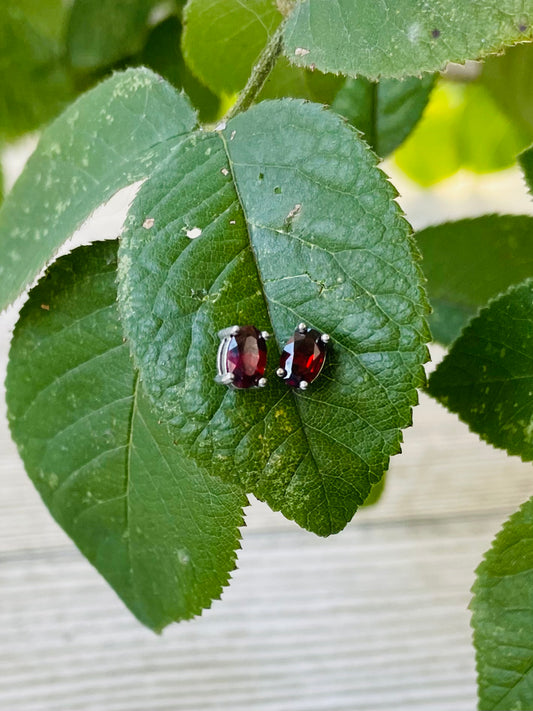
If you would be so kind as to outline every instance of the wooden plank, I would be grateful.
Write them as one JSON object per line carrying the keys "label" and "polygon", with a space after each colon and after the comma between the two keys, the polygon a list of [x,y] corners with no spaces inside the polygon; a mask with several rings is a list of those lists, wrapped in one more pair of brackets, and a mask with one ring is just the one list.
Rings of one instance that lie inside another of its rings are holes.
{"label": "wooden plank", "polygon": [[485,516],[477,521],[351,525],[342,535],[322,540],[297,529],[263,532],[253,525],[245,532],[239,567],[224,598],[197,620],[171,628],[159,638],[139,626],[89,565],[75,552],[66,550],[5,556],[1,563],[0,648],[0,706],[11,711],[97,709],[139,711],[166,709],[327,709],[334,711],[345,709],[473,709],[475,704],[474,671],[467,608],[472,571],[499,521],[497,517]]}

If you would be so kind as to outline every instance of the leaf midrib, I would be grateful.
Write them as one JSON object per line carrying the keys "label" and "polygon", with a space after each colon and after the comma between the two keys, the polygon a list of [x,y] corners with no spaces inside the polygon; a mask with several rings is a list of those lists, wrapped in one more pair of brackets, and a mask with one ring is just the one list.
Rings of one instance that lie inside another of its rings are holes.
{"label": "leaf midrib", "polygon": [[[401,330],[402,326],[393,319],[378,302],[376,298],[379,294],[372,294],[362,285],[352,279],[338,259],[336,254],[314,243],[308,243],[297,235],[289,235],[287,232],[253,222],[247,216],[239,192],[233,166],[250,167],[255,167],[255,164],[240,162],[233,162],[229,154],[224,134],[220,133],[232,174],[233,181],[239,202],[244,215],[248,233],[251,252],[253,256],[267,309],[271,325],[272,325],[269,302],[266,296],[257,257],[253,245],[249,229],[249,225],[265,230],[278,232],[284,236],[297,239],[310,247],[324,252],[337,263],[339,267],[348,279],[352,283],[374,302],[377,308],[386,318],[394,323]],[[364,369],[383,392],[390,405],[401,420],[401,414],[398,408],[392,403],[386,390],[376,377],[365,365],[361,359],[362,355],[343,346],[346,350],[358,360]],[[265,167],[292,169],[299,173],[307,180],[320,184],[314,178],[297,166],[291,166],[269,163],[264,163]],[[327,189],[352,197],[358,197],[354,191],[342,191],[327,184]],[[394,270],[402,278],[406,277],[395,266],[389,263],[379,255],[374,255]],[[423,342],[423,334],[416,330],[417,334]],[[394,352],[404,352],[397,348]],[[414,301],[410,299],[411,304],[415,305]]]}
{"label": "leaf midrib", "polygon": [[65,377],[70,377],[75,373],[77,373],[85,368],[96,360],[106,357],[110,352],[123,348],[123,343],[101,352],[77,364],[73,367],[61,373],[48,383],[43,389],[39,390],[35,396],[30,402],[26,409],[22,413],[17,415],[18,420],[26,417],[29,412],[34,406],[37,401],[51,388]]}
{"label": "leaf midrib", "polygon": [[[271,329],[275,332],[269,301],[266,295],[257,257],[254,246],[249,227],[250,223],[240,193],[234,170],[234,163],[229,152],[226,140],[223,132],[219,132],[218,134],[222,142],[227,157],[231,172],[232,180],[243,215],[247,231],[250,250],[256,269],[258,281],[261,289],[268,316]],[[308,435],[305,422],[302,416],[300,406],[295,393],[291,394],[300,423],[302,432],[305,438],[314,466],[319,478],[320,484],[326,503],[326,508],[328,517],[329,531],[333,531],[335,527],[333,522],[331,506],[328,496],[327,488],[324,483],[324,476],[320,467],[318,464],[311,440]],[[277,352],[278,359],[280,355],[279,344],[276,338]],[[296,471],[291,476],[290,482],[295,477]]]}
{"label": "leaf midrib", "polygon": [[137,585],[136,576],[133,569],[133,560],[130,529],[130,521],[132,517],[130,495],[130,489],[131,477],[134,423],[138,408],[138,398],[140,379],[138,369],[134,373],[132,403],[128,426],[127,441],[126,474],[125,501],[125,526],[127,554],[130,565],[130,572],[132,589],[135,600],[139,603],[139,593]]}

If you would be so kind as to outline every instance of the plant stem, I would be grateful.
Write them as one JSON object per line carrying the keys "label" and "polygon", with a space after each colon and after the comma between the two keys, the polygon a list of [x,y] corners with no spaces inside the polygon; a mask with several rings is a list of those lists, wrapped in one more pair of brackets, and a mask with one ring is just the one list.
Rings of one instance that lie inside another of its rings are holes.
{"label": "plant stem", "polygon": [[229,110],[223,120],[228,120],[249,108],[263,87],[279,56],[282,50],[283,33],[286,21],[282,21],[278,28],[265,47],[253,69],[246,85],[239,95],[235,103]]}

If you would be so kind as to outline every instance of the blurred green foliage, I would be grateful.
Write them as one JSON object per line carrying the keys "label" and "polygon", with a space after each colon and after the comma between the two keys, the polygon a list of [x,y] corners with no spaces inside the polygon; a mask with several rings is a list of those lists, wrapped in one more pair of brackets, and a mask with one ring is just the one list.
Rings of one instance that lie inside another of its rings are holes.
{"label": "blurred green foliage", "polygon": [[[281,16],[273,1],[255,0],[254,8],[226,0],[217,0],[217,12],[190,24],[183,38],[185,20],[206,9],[200,0],[74,0],[4,0],[0,9],[0,142],[10,141],[51,121],[76,97],[116,69],[145,64],[189,95],[204,124],[218,120],[243,86],[265,35],[274,30]],[[292,96],[329,104],[360,130],[381,157],[395,149],[395,161],[406,174],[423,186],[430,186],[465,168],[480,173],[509,168],[518,154],[533,141],[533,97],[528,85],[533,71],[533,44],[512,47],[503,55],[488,58],[476,82],[462,82],[440,79],[432,92],[433,77],[375,84],[363,79],[351,80],[291,66],[285,58],[280,58],[258,99]],[[247,17],[246,37],[249,45],[251,35],[261,38],[244,57],[242,42],[220,26]]]}
{"label": "blurred green foliage", "polygon": [[410,77],[404,80],[386,79],[376,82],[360,77],[356,79],[347,79],[343,87],[338,93],[333,103],[333,108],[363,133],[367,142],[380,157],[384,158],[392,152],[405,140],[419,120],[426,106],[435,82],[435,74],[427,74],[420,78]]}
{"label": "blurred green foliage", "polygon": [[532,89],[533,57],[533,44],[523,44],[508,48],[504,55],[489,57],[484,64],[481,75],[481,81],[491,94],[501,110],[518,126],[529,136],[529,140],[533,142],[533,95]]}
{"label": "blurred green foliage", "polygon": [[0,138],[9,140],[36,129],[54,118],[78,95],[115,70],[131,66],[148,65],[179,88],[184,88],[196,105],[203,120],[213,120],[219,113],[219,99],[196,79],[185,65],[180,48],[182,1],[162,2],[158,0],[76,0],[70,4],[57,0],[5,0],[0,9]]}
{"label": "blurred green foliage", "polygon": [[98,71],[101,67],[110,66],[141,51],[148,35],[149,17],[151,10],[158,4],[158,0],[130,0],[126,3],[115,0],[75,0],[69,17],[66,37],[68,56],[71,65],[74,69],[84,71]]}
{"label": "blurred green foliage", "polygon": [[65,15],[61,0],[51,0],[45,3],[34,0],[4,0],[0,13],[0,139],[9,139],[34,129],[57,114],[73,96],[71,79],[63,57],[61,36]]}
{"label": "blurred green foliage", "polygon": [[[424,187],[431,186],[463,169],[467,169],[477,173],[485,173],[506,169],[516,162],[517,155],[531,143],[533,135],[527,132],[524,127],[504,113],[484,83],[479,80],[469,83],[462,83],[441,79],[432,94],[421,121],[395,155],[396,164],[411,178]],[[493,62],[498,63],[503,57],[495,57]]]}

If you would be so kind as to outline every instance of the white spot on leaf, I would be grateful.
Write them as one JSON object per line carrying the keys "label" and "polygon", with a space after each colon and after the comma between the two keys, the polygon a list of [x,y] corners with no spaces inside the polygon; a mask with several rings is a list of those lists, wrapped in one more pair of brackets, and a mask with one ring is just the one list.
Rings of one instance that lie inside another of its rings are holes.
{"label": "white spot on leaf", "polygon": [[154,225],[155,223],[155,219],[153,218],[146,218],[143,223],[143,228],[147,229],[151,229]]}
{"label": "white spot on leaf", "polygon": [[287,220],[290,220],[300,213],[301,209],[301,204],[296,204],[292,210],[291,210],[287,216]]}
{"label": "white spot on leaf", "polygon": [[407,32],[407,36],[410,42],[413,43],[417,42],[420,37],[422,29],[421,25],[418,21],[408,27]]}
{"label": "white spot on leaf", "polygon": [[310,52],[310,50],[305,48],[299,47],[297,47],[294,52],[295,56],[304,56],[309,54]]}
{"label": "white spot on leaf", "polygon": [[183,565],[187,565],[190,561],[190,557],[188,551],[184,549],[178,549],[177,553],[179,562]]}
{"label": "white spot on leaf", "polygon": [[186,236],[190,239],[195,239],[199,237],[202,233],[201,229],[197,227],[195,227],[191,229],[186,229]]}

